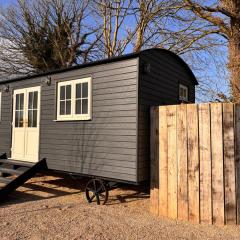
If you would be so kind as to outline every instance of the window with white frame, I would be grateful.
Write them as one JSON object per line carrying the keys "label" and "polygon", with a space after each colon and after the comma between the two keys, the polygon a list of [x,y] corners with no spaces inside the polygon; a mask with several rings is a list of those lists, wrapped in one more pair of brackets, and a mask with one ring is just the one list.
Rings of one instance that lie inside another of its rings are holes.
{"label": "window with white frame", "polygon": [[92,95],[91,97],[92,87],[91,78],[89,77],[90,78],[85,78],[81,79],[62,82],[58,82],[58,92],[57,97],[58,95],[57,104],[57,120],[90,120],[91,118],[91,112],[92,110],[91,101]]}
{"label": "window with white frame", "polygon": [[179,87],[179,100],[182,101],[188,101],[188,87],[184,85],[180,84]]}

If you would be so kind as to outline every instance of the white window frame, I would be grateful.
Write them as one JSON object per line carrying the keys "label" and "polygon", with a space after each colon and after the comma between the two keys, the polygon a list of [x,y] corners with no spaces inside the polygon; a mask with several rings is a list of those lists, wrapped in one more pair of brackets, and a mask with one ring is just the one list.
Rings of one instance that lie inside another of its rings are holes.
{"label": "white window frame", "polygon": [[[91,77],[87,77],[87,78],[78,79],[74,80],[70,80],[61,82],[58,82],[57,91],[57,121],[63,121],[82,120],[91,120],[92,116],[92,79]],[[75,113],[76,103],[76,85],[80,83],[83,83],[86,82],[88,83],[88,113],[86,114],[77,114]],[[60,90],[61,86],[65,86],[67,85],[71,85],[71,113],[68,115],[60,115]]]}
{"label": "white window frame", "polygon": [[[179,84],[179,99],[180,101],[184,101],[188,102],[189,98],[188,94],[190,93],[188,92],[189,90],[187,86],[182,84]],[[181,96],[181,89],[184,89],[186,92],[186,96]]]}

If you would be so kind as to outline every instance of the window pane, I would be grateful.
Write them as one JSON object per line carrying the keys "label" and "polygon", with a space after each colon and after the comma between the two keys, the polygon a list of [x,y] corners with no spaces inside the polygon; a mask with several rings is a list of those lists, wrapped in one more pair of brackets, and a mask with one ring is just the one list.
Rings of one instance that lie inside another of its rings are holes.
{"label": "window pane", "polygon": [[88,99],[83,99],[82,102],[82,114],[87,114],[88,112]]}
{"label": "window pane", "polygon": [[28,110],[28,127],[32,127],[33,119],[33,111],[32,110]]}
{"label": "window pane", "polygon": [[71,99],[71,85],[67,85],[66,88],[66,99]]}
{"label": "window pane", "polygon": [[19,111],[20,114],[19,119],[19,127],[23,127],[23,111]]}
{"label": "window pane", "polygon": [[86,82],[82,84],[82,98],[87,98],[88,96],[88,82],[87,84]]}
{"label": "window pane", "polygon": [[19,111],[16,111],[15,114],[15,127],[18,127],[19,121]]}
{"label": "window pane", "polygon": [[33,110],[32,112],[33,118],[32,127],[37,127],[37,110]]}
{"label": "window pane", "polygon": [[38,93],[36,90],[34,93],[33,107],[33,109],[37,109],[38,107],[37,108],[38,102]]}
{"label": "window pane", "polygon": [[60,101],[60,115],[65,115],[65,101]]}
{"label": "window pane", "polygon": [[22,110],[24,106],[24,94],[22,94],[24,93],[20,94],[20,110]]}
{"label": "window pane", "polygon": [[19,94],[16,94],[16,102],[15,109],[18,110],[19,108],[19,96],[20,98]]}
{"label": "window pane", "polygon": [[180,95],[182,98],[183,94],[183,90],[181,86],[180,91]]}
{"label": "window pane", "polygon": [[28,98],[28,109],[32,109],[33,107],[33,92],[30,92]]}
{"label": "window pane", "polygon": [[70,115],[71,113],[71,100],[67,100],[66,103],[66,115]]}
{"label": "window pane", "polygon": [[76,114],[81,114],[81,100],[76,100]]}
{"label": "window pane", "polygon": [[76,84],[76,98],[81,98],[81,84]]}
{"label": "window pane", "polygon": [[60,100],[65,100],[65,86],[61,86],[60,89]]}

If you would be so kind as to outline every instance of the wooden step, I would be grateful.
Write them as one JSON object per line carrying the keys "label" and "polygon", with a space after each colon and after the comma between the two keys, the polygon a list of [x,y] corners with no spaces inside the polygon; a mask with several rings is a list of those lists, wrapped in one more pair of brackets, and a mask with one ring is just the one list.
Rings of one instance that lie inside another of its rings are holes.
{"label": "wooden step", "polygon": [[4,173],[12,175],[19,175],[23,173],[24,171],[25,170],[16,169],[18,170],[6,168],[0,167],[0,173]]}
{"label": "wooden step", "polygon": [[22,161],[20,161],[8,159],[0,159],[0,164],[5,164],[17,166],[21,166],[30,168],[31,167],[35,164],[33,163]]}
{"label": "wooden step", "polygon": [[[6,185],[2,187],[0,187],[0,202],[6,200],[6,196],[16,189],[20,186],[22,186],[26,181],[32,177],[37,173],[40,171],[47,169],[47,165],[46,160],[44,157],[42,160],[34,164],[30,163],[22,162],[14,160],[0,160],[1,163],[7,164],[20,167],[20,169],[16,169],[21,171],[23,166],[25,167],[25,171],[13,179],[8,178],[0,177],[0,182],[6,183]],[[26,168],[27,165],[28,168]]]}
{"label": "wooden step", "polygon": [[6,184],[10,183],[13,179],[6,178],[2,177],[0,177],[0,183],[5,183]]}

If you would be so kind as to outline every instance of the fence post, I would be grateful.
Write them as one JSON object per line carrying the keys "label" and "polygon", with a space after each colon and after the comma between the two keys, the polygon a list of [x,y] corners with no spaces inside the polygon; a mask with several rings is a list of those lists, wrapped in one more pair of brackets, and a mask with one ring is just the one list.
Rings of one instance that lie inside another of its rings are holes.
{"label": "fence post", "polygon": [[236,172],[236,187],[237,211],[237,224],[240,224],[240,104],[235,104],[235,154]]}
{"label": "fence post", "polygon": [[177,116],[177,147],[178,169],[178,219],[188,221],[188,214],[189,216],[188,207],[188,167],[187,146],[188,142],[187,141],[187,106],[186,104],[182,104],[178,107]]}
{"label": "fence post", "polygon": [[224,148],[224,171],[225,193],[225,220],[226,224],[236,224],[236,190],[235,185],[236,187],[235,176],[235,167],[234,144],[234,124],[233,104],[229,103],[225,103],[227,104],[223,104],[223,124],[224,132],[223,130]]}
{"label": "fence post", "polygon": [[213,218],[213,224],[223,225],[225,220],[224,197],[224,190],[223,161],[223,137],[222,110],[222,104],[217,103],[213,103],[210,105],[211,115],[211,145],[212,167],[212,196]]}

